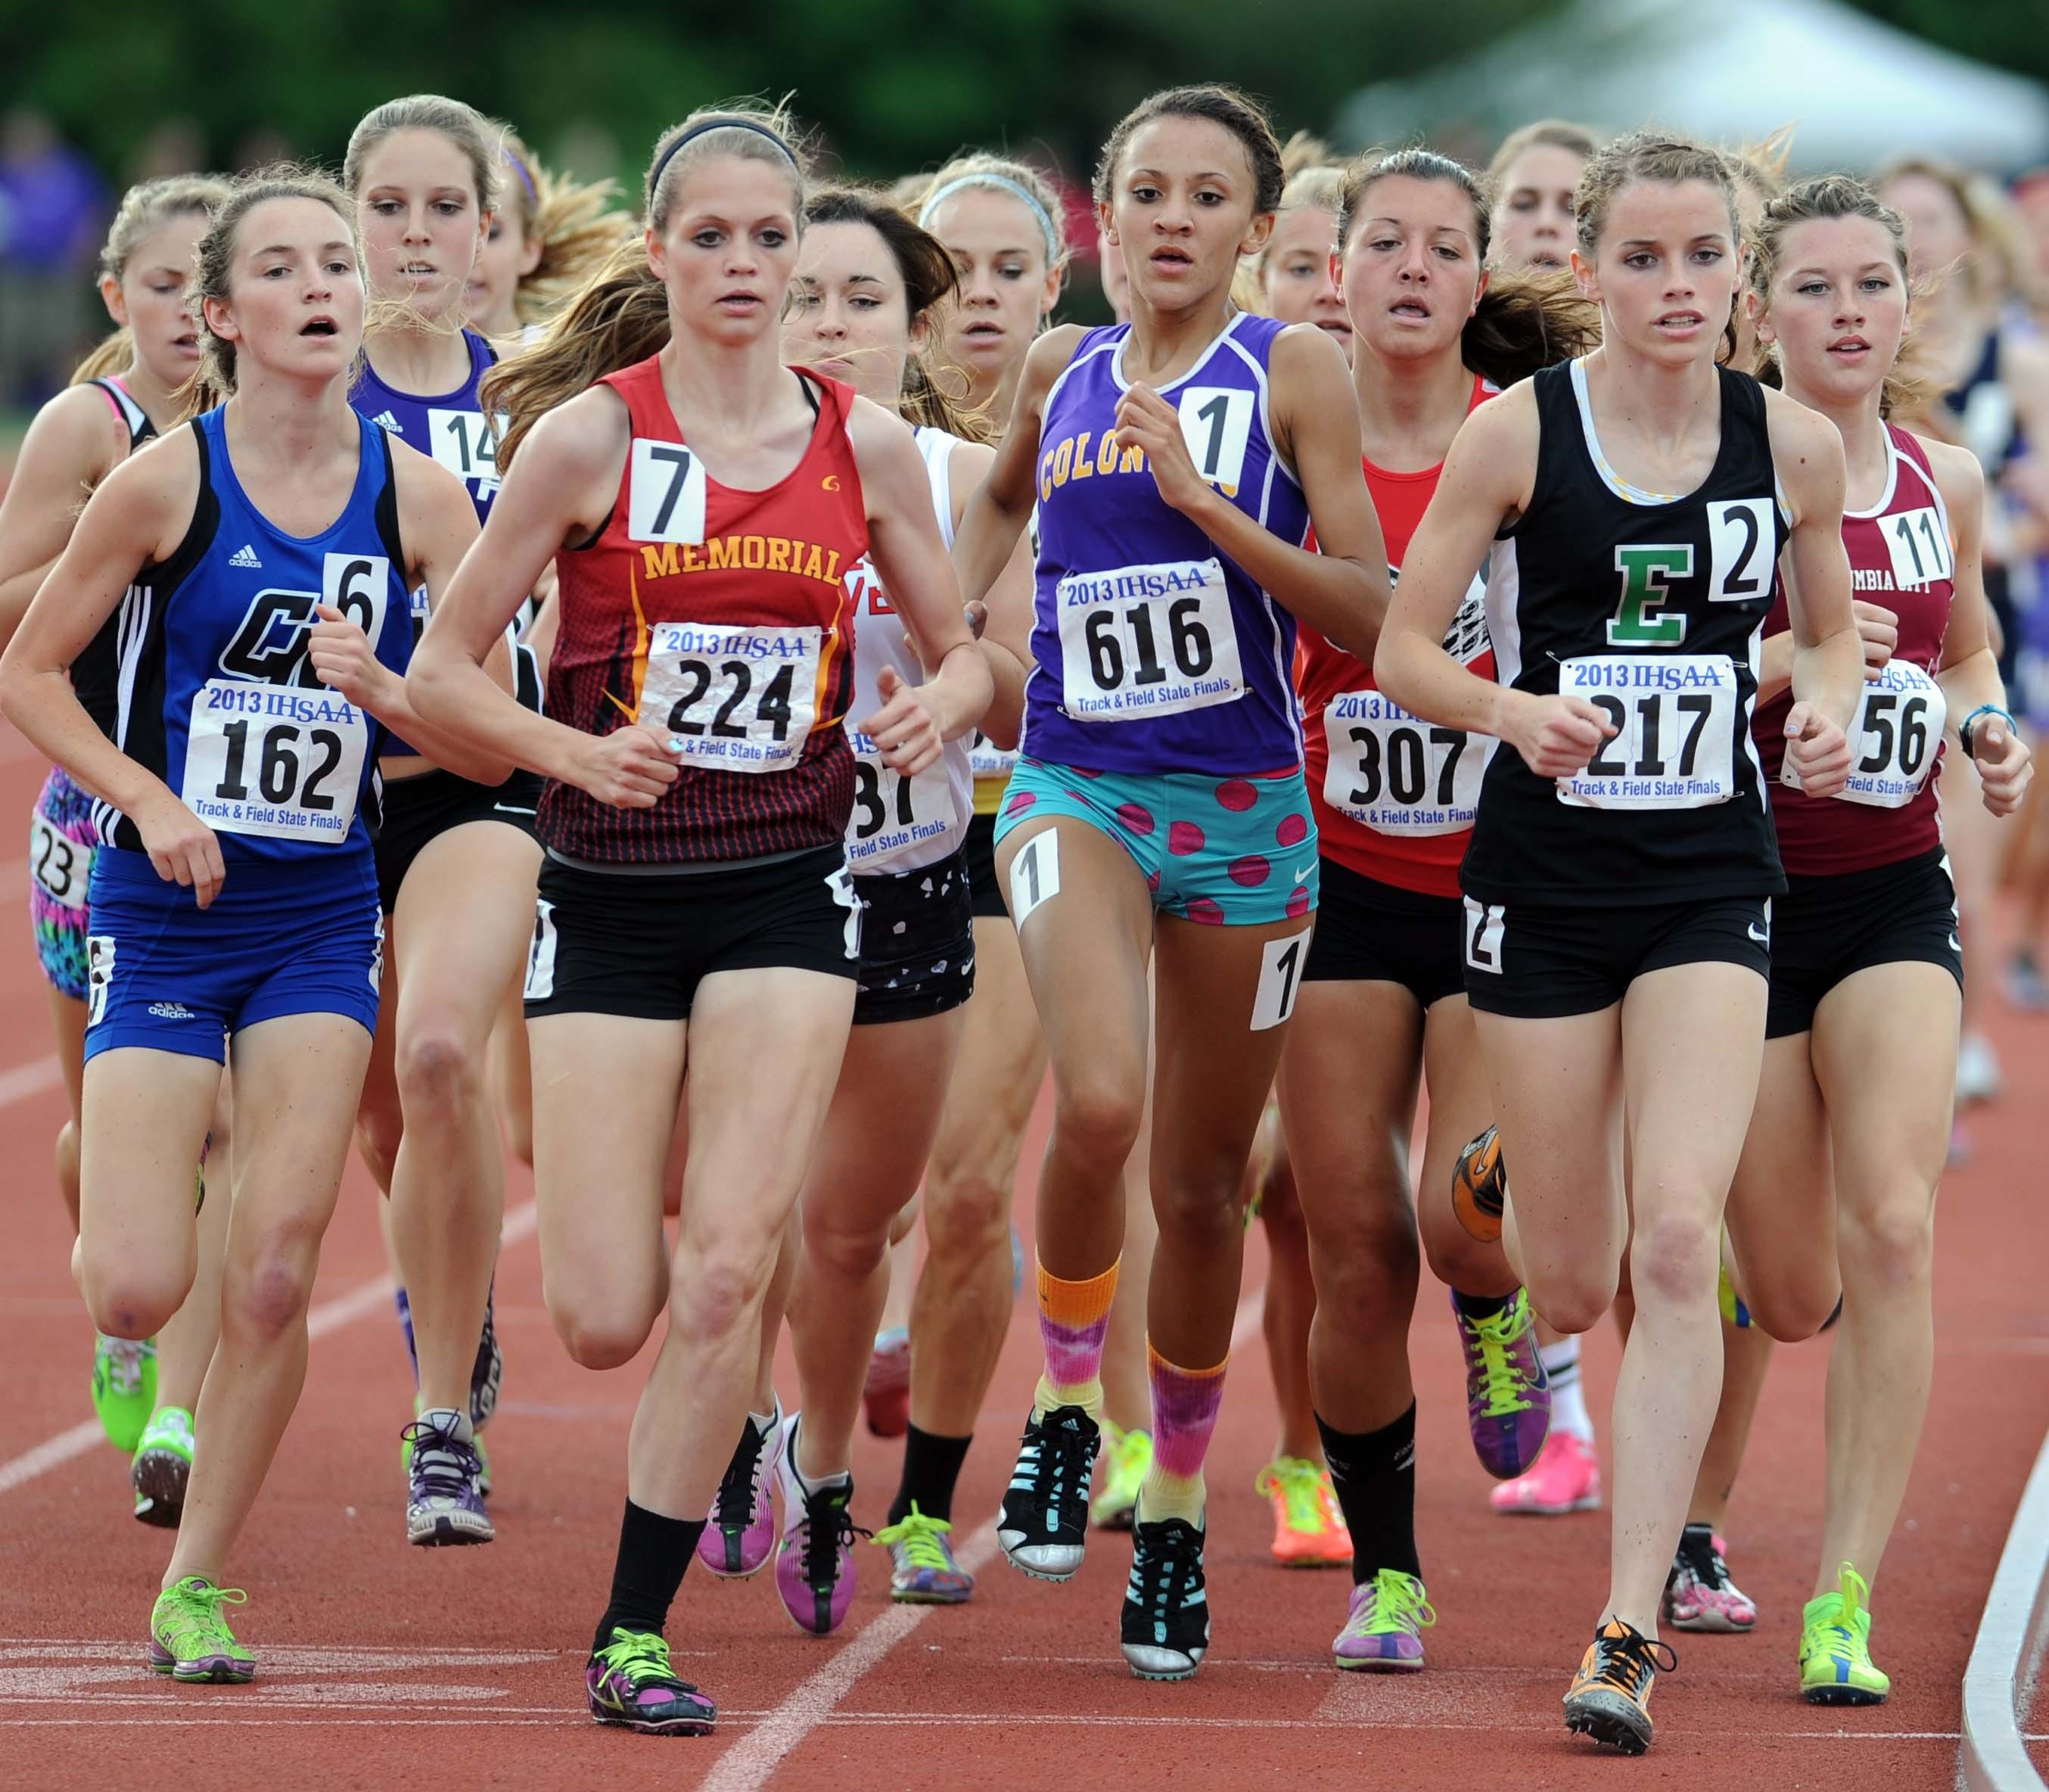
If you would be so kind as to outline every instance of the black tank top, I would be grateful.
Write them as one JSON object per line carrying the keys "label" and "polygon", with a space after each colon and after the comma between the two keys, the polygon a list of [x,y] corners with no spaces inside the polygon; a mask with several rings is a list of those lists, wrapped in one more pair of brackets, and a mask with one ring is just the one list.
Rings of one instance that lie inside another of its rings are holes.
{"label": "black tank top", "polygon": [[1676,498],[1629,488],[1600,452],[1581,362],[1545,368],[1532,379],[1541,423],[1538,468],[1528,511],[1497,538],[1488,570],[1487,611],[1500,682],[1529,693],[1577,694],[1599,706],[1620,729],[1576,779],[1538,778],[1507,743],[1492,756],[1461,881],[1476,899],[1505,904],[1632,906],[1771,893],[1784,888],[1762,775],[1750,733],[1758,649],[1789,527],[1777,490],[1762,391],[1752,378],[1720,369],[1721,445],[1708,478],[1692,493]]}
{"label": "black tank top", "polygon": [[[122,619],[130,607],[124,601],[111,613],[72,665],[71,675],[76,694],[82,706],[111,739],[115,731]],[[130,455],[157,437],[157,431],[146,412],[115,379],[96,379],[88,383],[102,391],[128,429]]]}

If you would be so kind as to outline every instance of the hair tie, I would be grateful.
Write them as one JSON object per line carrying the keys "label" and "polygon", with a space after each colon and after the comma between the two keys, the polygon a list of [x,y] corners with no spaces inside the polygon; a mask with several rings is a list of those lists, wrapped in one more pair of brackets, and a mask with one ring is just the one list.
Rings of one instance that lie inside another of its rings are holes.
{"label": "hair tie", "polygon": [[776,131],[751,120],[737,117],[713,119],[687,130],[675,139],[658,159],[649,180],[648,190],[651,197],[659,192],[665,169],[683,146],[695,138],[716,130],[737,130],[752,131],[771,142],[802,175],[795,153]]}
{"label": "hair tie", "polygon": [[931,220],[941,204],[962,189],[982,185],[1005,192],[1022,201],[1034,216],[1044,235],[1049,263],[1058,262],[1065,244],[1045,206],[1028,188],[1011,177],[993,171],[976,171],[962,174],[948,181],[929,196],[920,208],[918,220],[920,228],[928,228]]}
{"label": "hair tie", "polygon": [[535,184],[529,171],[519,157],[508,146],[501,146],[501,152],[504,159],[510,164],[529,196],[530,202],[538,205],[538,194]]}

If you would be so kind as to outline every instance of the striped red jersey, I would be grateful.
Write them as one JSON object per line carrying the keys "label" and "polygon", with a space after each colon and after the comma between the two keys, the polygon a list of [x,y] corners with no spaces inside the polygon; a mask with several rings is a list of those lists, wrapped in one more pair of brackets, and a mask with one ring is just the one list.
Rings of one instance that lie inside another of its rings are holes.
{"label": "striped red jersey", "polygon": [[651,357],[604,379],[628,406],[632,441],[612,513],[596,538],[558,557],[560,631],[548,674],[547,713],[567,725],[599,736],[636,720],[680,744],[681,776],[652,808],[614,809],[571,785],[550,781],[538,806],[541,841],[563,857],[602,863],[666,864],[748,859],[832,845],[842,841],[851,810],[854,772],[844,721],[853,689],[853,612],[847,579],[869,549],[864,498],[847,421],[853,394],[845,385],[803,372],[819,414],[804,457],[783,480],[764,491],[736,489],[711,479],[684,440],[663,389],[659,359]]}
{"label": "striped red jersey", "polygon": [[[1378,693],[1371,668],[1304,624],[1300,631],[1295,678],[1304,713],[1306,773],[1321,854],[1373,880],[1409,892],[1448,898],[1461,894],[1457,878],[1492,741],[1421,722]],[[1393,473],[1367,460],[1363,465],[1394,577],[1438,484],[1442,464],[1418,472]],[[1444,645],[1479,677],[1494,678],[1494,659],[1487,632],[1483,583],[1476,577]],[[1476,375],[1468,414],[1499,390]]]}
{"label": "striped red jersey", "polygon": [[[1785,752],[1784,725],[1793,700],[1790,688],[1757,705],[1752,731],[1768,784],[1782,863],[1794,877],[1832,875],[1899,863],[1934,850],[1942,841],[1936,778],[1946,716],[1946,700],[1932,677],[1940,663],[1953,597],[1954,550],[1947,512],[1922,442],[1904,429],[1887,425],[1888,476],[1884,494],[1873,510],[1845,514],[1843,531],[1855,597],[1897,613],[1899,640],[1879,679],[1868,682],[1849,733],[1853,754],[1849,783],[1837,798],[1815,799],[1780,780]],[[1790,620],[1782,585],[1764,627],[1767,636],[1785,632]]]}

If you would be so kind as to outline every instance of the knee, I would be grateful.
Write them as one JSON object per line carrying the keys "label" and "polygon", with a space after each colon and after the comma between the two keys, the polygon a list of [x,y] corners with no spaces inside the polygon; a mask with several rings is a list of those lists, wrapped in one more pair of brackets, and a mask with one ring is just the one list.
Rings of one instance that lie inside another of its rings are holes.
{"label": "knee", "polygon": [[1743,1267],[1742,1297],[1754,1324],[1775,1341],[1783,1343],[1801,1343],[1817,1335],[1833,1311],[1841,1291],[1832,1254],[1823,1253],[1823,1261],[1767,1269],[1754,1269],[1747,1260]]}
{"label": "knee", "polygon": [[839,1203],[807,1201],[803,1211],[803,1236],[804,1273],[822,1273],[839,1282],[862,1282],[883,1263],[890,1249],[892,1215],[864,1224],[857,1223],[860,1216],[834,1210]]}
{"label": "knee", "polygon": [[1170,1230],[1185,1239],[1242,1232],[1244,1188],[1241,1167],[1227,1163],[1207,1165],[1182,1165],[1153,1191],[1153,1204],[1161,1231]]}
{"label": "knee", "polygon": [[1838,1251],[1844,1277],[1880,1293],[1904,1291],[1927,1284],[1931,1271],[1933,1246],[1933,1205],[1924,1191],[1913,1190],[1865,1212],[1840,1211],[1838,1218]]}
{"label": "knee", "polygon": [[305,1321],[317,1269],[319,1241],[317,1234],[300,1227],[279,1227],[257,1238],[231,1269],[224,1292],[224,1323],[232,1318],[239,1330],[258,1343],[273,1343]]}
{"label": "knee", "polygon": [[1540,1265],[1529,1265],[1527,1291],[1531,1305],[1539,1317],[1562,1335],[1576,1335],[1592,1330],[1615,1304],[1621,1269],[1619,1261],[1603,1264],[1573,1261],[1549,1273]]}
{"label": "knee", "polygon": [[1405,1205],[1381,1209],[1355,1221],[1332,1238],[1312,1236],[1311,1258],[1320,1311],[1328,1312],[1333,1320],[1347,1327],[1390,1316],[1405,1326],[1413,1307],[1420,1272],[1421,1251],[1414,1223]]}
{"label": "knee", "polygon": [[624,1290],[617,1286],[570,1291],[554,1284],[544,1275],[544,1298],[554,1330],[573,1361],[587,1370],[605,1370],[620,1367],[633,1358],[644,1344],[662,1305],[659,1293]]}
{"label": "knee", "polygon": [[153,1337],[178,1311],[191,1285],[189,1275],[152,1273],[149,1265],[128,1261],[115,1264],[96,1264],[94,1254],[80,1246],[78,1265],[80,1284],[95,1329],[107,1336],[138,1340]]}
{"label": "knee", "polygon": [[1010,1230],[1009,1191],[987,1173],[976,1172],[951,1176],[944,1184],[929,1177],[923,1208],[928,1254],[931,1259],[949,1264],[973,1261],[999,1247],[1007,1251]]}
{"label": "knee", "polygon": [[403,1129],[399,1115],[379,1106],[366,1106],[359,1111],[356,1130],[356,1145],[365,1165],[380,1189],[388,1195]]}
{"label": "knee", "polygon": [[1689,1215],[1669,1214],[1638,1222],[1631,1250],[1630,1271],[1633,1292],[1639,1306],[1654,1302],[1673,1307],[1698,1304],[1713,1300],[1720,1269],[1720,1230]]}
{"label": "knee", "polygon": [[760,1312],[776,1262],[780,1231],[764,1238],[751,1236],[708,1240],[699,1245],[671,1283],[670,1305],[672,1327],[686,1341],[705,1345],[730,1336]]}
{"label": "knee", "polygon": [[1129,1087],[1120,1086],[1120,1079],[1103,1075],[1087,1077],[1080,1088],[1056,1090],[1054,1128],[1063,1145],[1094,1161],[1118,1164],[1128,1156],[1138,1137],[1143,1118],[1142,1079],[1134,1079]]}
{"label": "knee", "polygon": [[481,1091],[480,1068],[476,1055],[458,1028],[449,1021],[431,1018],[413,1028],[399,1041],[395,1068],[407,1106],[416,1113],[429,1110],[447,1114],[475,1100]]}

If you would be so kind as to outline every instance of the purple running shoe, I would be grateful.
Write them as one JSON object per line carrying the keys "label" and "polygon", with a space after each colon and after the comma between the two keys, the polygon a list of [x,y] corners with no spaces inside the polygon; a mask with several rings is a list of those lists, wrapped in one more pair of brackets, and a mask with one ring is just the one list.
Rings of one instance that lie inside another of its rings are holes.
{"label": "purple running shoe", "polygon": [[1495,1479],[1509,1481],[1523,1474],[1535,1463],[1549,1430],[1551,1402],[1547,1378],[1538,1354],[1534,1318],[1525,1290],[1520,1289],[1499,1312],[1480,1319],[1468,1316],[1452,1296],[1452,1308],[1465,1355],[1470,1432],[1480,1464]]}

